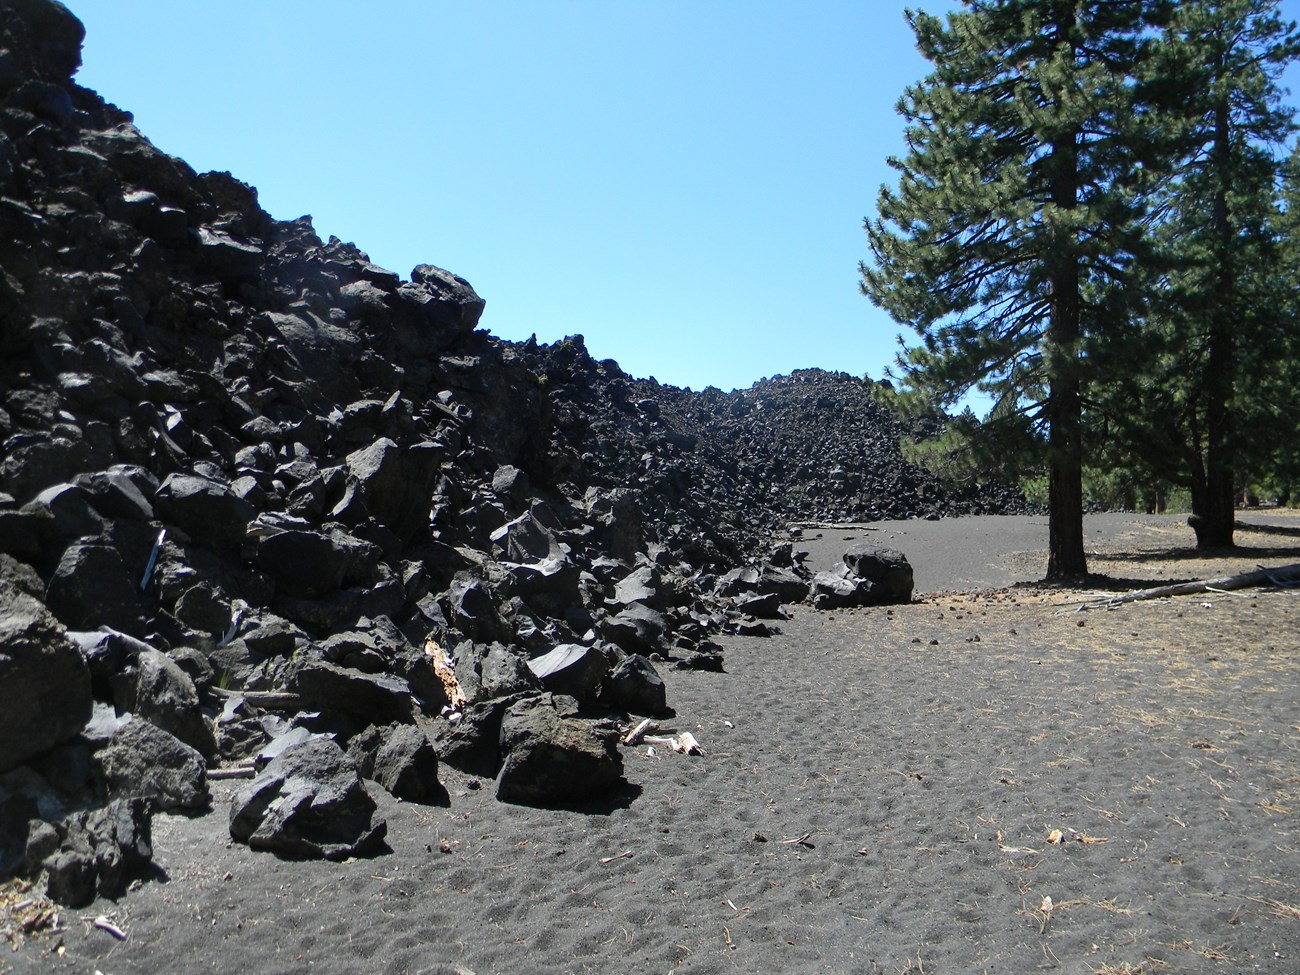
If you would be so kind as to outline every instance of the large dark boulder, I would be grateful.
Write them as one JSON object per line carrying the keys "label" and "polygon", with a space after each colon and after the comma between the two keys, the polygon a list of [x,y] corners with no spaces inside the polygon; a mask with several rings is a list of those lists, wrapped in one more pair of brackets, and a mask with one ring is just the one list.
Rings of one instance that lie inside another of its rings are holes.
{"label": "large dark boulder", "polygon": [[512,465],[502,465],[494,473],[491,484],[493,492],[501,501],[517,506],[525,503],[530,487],[530,480],[525,472]]}
{"label": "large dark boulder", "polygon": [[178,808],[192,809],[205,807],[210,799],[204,759],[198,752],[169,733],[140,718],[133,718],[115,732],[106,747],[95,757],[110,798],[142,797],[153,800],[155,807],[164,810]]}
{"label": "large dark boulder", "polygon": [[719,577],[716,590],[718,595],[733,597],[742,603],[753,596],[776,596],[781,603],[802,602],[809,594],[809,582],[795,573],[791,567],[770,564],[761,566],[746,566],[730,570]]}
{"label": "large dark boulder", "polygon": [[291,596],[308,597],[322,597],[337,593],[341,587],[349,566],[350,553],[337,543],[333,536],[309,530],[289,530],[265,535],[258,541],[256,550],[259,567],[274,581],[278,592]]}
{"label": "large dark boulder", "polygon": [[46,526],[66,541],[77,537],[95,535],[103,531],[105,522],[96,509],[91,495],[83,487],[70,483],[60,483],[45,489],[21,509],[25,513],[46,519]]}
{"label": "large dark boulder", "polygon": [[489,587],[481,580],[459,576],[452,583],[445,596],[447,619],[458,631],[474,640],[486,642],[497,641],[509,641],[513,634],[501,618]]}
{"label": "large dark boulder", "polygon": [[265,257],[264,251],[256,245],[236,239],[229,234],[205,225],[194,229],[191,234],[196,262],[202,271],[215,277],[228,285],[254,281],[257,277],[260,265]]}
{"label": "large dark boulder", "polygon": [[602,623],[601,630],[604,637],[628,653],[651,653],[659,651],[671,633],[671,623],[665,614],[641,603],[633,603]]}
{"label": "large dark boulder", "polygon": [[153,649],[148,643],[124,633],[106,627],[91,631],[68,630],[68,636],[79,648],[89,667],[96,699],[111,700],[113,685],[118,682],[143,652]]}
{"label": "large dark boulder", "polygon": [[[0,47],[6,48],[8,56],[14,59],[13,74],[19,77],[24,76],[59,85],[69,81],[81,65],[81,47],[85,33],[83,25],[63,4],[52,0],[6,0],[4,14],[0,21]],[[4,77],[0,75],[0,93],[7,87]]]}
{"label": "large dark boulder", "polygon": [[718,595],[731,597],[740,596],[757,592],[761,574],[759,569],[754,566],[744,566],[731,569],[719,577],[717,582],[716,591]]}
{"label": "large dark boulder", "polygon": [[663,716],[670,713],[667,703],[666,688],[662,679],[649,659],[639,654],[630,654],[616,665],[604,684],[604,697],[612,706],[636,715]]}
{"label": "large dark boulder", "polygon": [[485,304],[465,279],[449,271],[430,265],[418,265],[412,270],[411,281],[401,284],[396,291],[400,301],[394,307],[393,323],[396,327],[395,335],[402,353],[423,355],[436,354],[471,332],[481,317]]}
{"label": "large dark boulder", "polygon": [[374,727],[350,741],[348,755],[356,762],[361,776],[378,783],[394,796],[405,801],[426,804],[444,804],[448,795],[438,779],[438,755],[424,731],[415,726],[398,724],[384,728]]}
{"label": "large dark boulder", "polygon": [[246,529],[256,512],[253,505],[238,494],[228,484],[198,474],[171,474],[161,485],[153,501],[156,512],[163,521],[177,526],[192,538],[221,548],[240,545]]}
{"label": "large dark boulder", "polygon": [[734,605],[738,611],[749,616],[765,619],[778,619],[783,618],[781,597],[775,593],[768,593],[763,595],[754,595],[746,597],[739,597],[734,600]]}
{"label": "large dark boulder", "polygon": [[0,772],[77,734],[90,718],[92,706],[91,673],[78,647],[69,640],[62,626],[34,599],[0,580]]}
{"label": "large dark boulder", "polygon": [[660,606],[659,593],[660,582],[658,570],[653,566],[643,566],[636,569],[616,583],[612,604],[620,607],[640,603],[650,606]]}
{"label": "large dark boulder", "polygon": [[172,613],[177,620],[192,631],[220,640],[229,628],[232,618],[232,603],[222,596],[216,587],[206,581],[200,581],[186,589],[177,599]]}
{"label": "large dark boulder", "polygon": [[501,581],[500,590],[503,596],[519,596],[526,599],[541,595],[566,603],[579,603],[581,599],[580,592],[581,570],[566,558],[546,558],[539,561],[527,563],[503,563],[504,577]]}
{"label": "large dark boulder", "polygon": [[217,753],[217,745],[212,727],[200,710],[199,696],[193,680],[175,661],[157,650],[149,649],[140,653],[137,661],[136,714],[173,735],[209,759]]}
{"label": "large dark boulder", "polygon": [[528,668],[546,690],[571,696],[583,702],[593,703],[600,694],[602,684],[609,672],[609,663],[603,653],[594,647],[577,644],[561,644],[542,655],[531,659],[527,663]]}
{"label": "large dark boulder", "polygon": [[844,560],[835,564],[829,571],[819,572],[813,578],[811,589],[812,603],[815,608],[826,610],[846,607],[884,605],[910,602],[913,589],[912,569],[905,556],[896,550],[860,543],[852,547],[845,553]]}
{"label": "large dark boulder", "polygon": [[566,554],[554,534],[548,529],[530,512],[526,513],[494,530],[490,536],[495,552],[508,561],[518,563],[536,562],[547,559],[563,560]]}
{"label": "large dark boulder", "polygon": [[92,542],[76,542],[65,550],[49,582],[46,593],[46,605],[68,629],[82,631],[108,627],[137,637],[144,636],[145,626],[138,598],[137,580],[129,572],[117,550],[111,546]]}
{"label": "large dark boulder", "polygon": [[376,804],[363,785],[356,764],[334,742],[319,737],[290,748],[273,759],[249,784],[239,790],[231,800],[229,828],[232,838],[255,848],[296,856],[337,860],[380,852],[386,833],[386,820],[375,821]]}
{"label": "large dark boulder", "polygon": [[500,741],[503,763],[496,782],[496,797],[503,801],[527,805],[554,806],[576,806],[607,799],[624,787],[623,762],[614,735],[598,733],[593,722],[562,716],[547,695],[522,700],[506,710],[501,722]]}
{"label": "large dark boulder", "polygon": [[766,565],[762,569],[757,588],[759,593],[776,595],[784,603],[798,603],[806,599],[810,590],[809,580],[797,574],[791,567]]}
{"label": "large dark boulder", "polygon": [[850,547],[843,556],[843,562],[854,575],[871,583],[871,594],[874,605],[910,602],[914,587],[913,571],[906,557],[902,552],[890,548],[859,543]]}
{"label": "large dark boulder", "polygon": [[466,706],[458,715],[457,721],[438,724],[432,741],[442,763],[466,774],[493,778],[501,768],[500,731],[505,711],[527,695],[513,695]]}
{"label": "large dark boulder", "polygon": [[838,563],[831,570],[819,572],[814,576],[811,587],[811,599],[813,607],[820,610],[829,610],[866,605],[869,598],[870,586],[869,582],[852,575],[842,563]]}
{"label": "large dark boulder", "polygon": [[365,673],[322,661],[304,661],[293,668],[286,682],[287,689],[301,696],[306,702],[324,709],[337,709],[365,719],[371,723],[412,722],[414,715],[414,701],[409,684],[400,678]]}
{"label": "large dark boulder", "polygon": [[141,874],[152,862],[151,808],[148,800],[140,798],[114,800],[102,808],[79,813],[53,825],[59,847],[40,859],[39,866],[47,874],[47,892],[52,900],[71,907],[80,907],[90,902],[96,893],[113,898],[122,893],[128,880]]}
{"label": "large dark boulder", "polygon": [[468,704],[475,704],[516,694],[540,690],[542,686],[523,658],[498,642],[486,645],[465,641],[455,648],[455,675]]}
{"label": "large dark boulder", "polygon": [[149,521],[154,520],[154,509],[141,489],[140,484],[146,485],[152,494],[157,485],[149,471],[118,465],[109,470],[80,476],[74,482],[87,493],[95,510],[106,518],[118,518]]}
{"label": "large dark boulder", "polygon": [[404,542],[418,541],[428,533],[432,493],[442,458],[442,446],[432,443],[402,447],[390,438],[384,437],[346,456],[346,465],[348,473],[346,494],[334,509],[335,516],[352,523],[371,516]]}

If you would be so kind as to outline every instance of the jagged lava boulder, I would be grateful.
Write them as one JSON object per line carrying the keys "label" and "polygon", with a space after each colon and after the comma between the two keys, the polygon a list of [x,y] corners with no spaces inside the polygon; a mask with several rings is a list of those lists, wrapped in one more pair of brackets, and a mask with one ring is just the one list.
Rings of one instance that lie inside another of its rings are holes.
{"label": "jagged lava boulder", "polygon": [[0,580],[0,772],[77,735],[90,717],[92,706],[90,670],[79,649],[67,637],[63,628],[35,599]]}
{"label": "jagged lava boulder", "polygon": [[527,805],[579,806],[610,798],[625,787],[622,756],[617,749],[616,735],[592,722],[561,712],[554,697],[546,695],[524,699],[509,707],[501,720],[500,745],[503,762],[496,781],[496,797],[504,801]]}
{"label": "jagged lava boulder", "polygon": [[386,833],[386,821],[374,818],[376,806],[361,781],[357,764],[329,739],[315,738],[285,750],[266,765],[256,778],[234,795],[230,810],[230,835],[256,849],[272,850],[289,855],[337,860],[380,852]]}

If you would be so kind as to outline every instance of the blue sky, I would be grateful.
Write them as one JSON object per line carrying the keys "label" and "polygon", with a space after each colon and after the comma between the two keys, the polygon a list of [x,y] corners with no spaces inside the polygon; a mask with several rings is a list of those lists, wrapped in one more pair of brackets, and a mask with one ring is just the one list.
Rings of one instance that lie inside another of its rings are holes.
{"label": "blue sky", "polygon": [[[628,373],[680,386],[742,388],[763,377],[812,366],[880,377],[896,350],[898,327],[857,292],[857,262],[868,255],[861,219],[873,211],[878,185],[893,179],[884,157],[901,149],[901,122],[893,108],[904,87],[927,73],[903,17],[905,3],[888,0],[820,0],[800,5],[754,0],[404,0],[229,0],[195,3],[166,0],[65,0],[88,28],[79,81],[129,112],[154,144],[203,170],[226,170],[258,188],[263,206],[278,219],[312,214],[318,234],[352,240],[377,263],[407,276],[416,263],[433,263],[465,276],[487,301],[482,325],[503,338],[549,341],[582,332],[593,356],[617,359]],[[912,0],[912,5],[938,14],[957,5],[947,0]],[[1286,0],[1287,16],[1300,16],[1300,0]]]}

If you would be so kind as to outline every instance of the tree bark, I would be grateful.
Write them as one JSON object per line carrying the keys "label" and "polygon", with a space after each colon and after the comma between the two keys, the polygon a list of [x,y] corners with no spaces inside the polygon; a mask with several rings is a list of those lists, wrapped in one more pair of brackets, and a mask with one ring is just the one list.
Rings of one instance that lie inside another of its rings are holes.
{"label": "tree bark", "polygon": [[1211,151],[1217,184],[1212,217],[1216,256],[1216,269],[1210,316],[1205,380],[1206,412],[1205,482],[1198,507],[1197,491],[1193,493],[1193,516],[1190,522],[1196,534],[1197,548],[1225,548],[1234,546],[1235,509],[1232,401],[1235,395],[1234,300],[1236,281],[1233,230],[1229,208],[1229,192],[1232,180],[1229,105],[1224,95],[1215,107],[1214,144]]}
{"label": "tree bark", "polygon": [[1049,555],[1046,578],[1052,580],[1081,576],[1087,573],[1086,556],[1083,540],[1082,507],[1082,466],[1076,461],[1072,464],[1067,462],[1054,462],[1049,473]]}
{"label": "tree bark", "polygon": [[1049,329],[1049,356],[1055,360],[1047,403],[1049,451],[1049,532],[1047,580],[1055,580],[1086,575],[1087,569],[1083,538],[1081,399],[1076,350],[1080,332],[1078,271],[1071,265],[1053,275],[1053,296]]}
{"label": "tree bark", "polygon": [[[1199,480],[1192,488],[1192,514],[1188,521],[1196,536],[1196,548],[1201,549],[1213,549],[1230,548],[1234,546],[1235,516],[1235,496],[1232,485],[1232,470],[1211,471],[1208,467],[1204,481]],[[1219,479],[1216,485],[1215,476]]]}
{"label": "tree bark", "polygon": [[[1073,240],[1058,242],[1049,271],[1051,293],[1047,341],[1049,388],[1046,406],[1049,447],[1049,553],[1046,578],[1052,580],[1084,575],[1087,571],[1082,522],[1082,402],[1078,344],[1081,337],[1080,260]],[[1078,199],[1078,132],[1064,132],[1053,145],[1051,191],[1053,205],[1064,210],[1074,210]],[[1073,4],[1064,4],[1061,11],[1057,34],[1060,41],[1069,43],[1075,23]]]}

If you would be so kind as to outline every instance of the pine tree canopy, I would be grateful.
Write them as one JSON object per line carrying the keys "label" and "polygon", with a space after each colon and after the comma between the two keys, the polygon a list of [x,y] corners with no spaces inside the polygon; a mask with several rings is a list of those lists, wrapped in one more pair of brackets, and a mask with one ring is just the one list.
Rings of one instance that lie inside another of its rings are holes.
{"label": "pine tree canopy", "polygon": [[[1145,248],[1141,230],[1151,157],[1158,155],[1133,78],[1135,58],[1150,39],[1146,31],[1150,3],[1056,4],[1026,1],[973,4],[944,21],[923,12],[907,12],[922,52],[936,67],[927,78],[906,90],[897,108],[907,121],[907,154],[889,161],[899,173],[898,185],[880,190],[877,219],[866,222],[874,261],[863,265],[863,293],[923,338],[924,346],[902,357],[903,378],[948,406],[975,384],[1006,396],[1029,395],[1028,408],[1037,408],[1046,376],[1045,346],[1053,296],[1052,275],[1077,269],[1080,290],[1090,293],[1080,323],[1085,335],[1114,315],[1115,292]],[[1059,350],[1067,359],[1079,357],[1081,348]],[[1068,362],[1056,362],[1052,369],[1076,368]]]}

